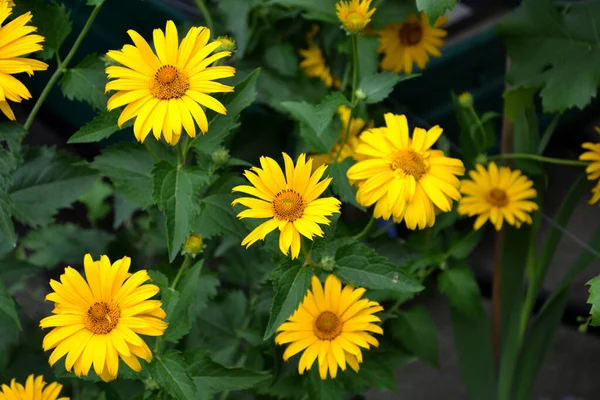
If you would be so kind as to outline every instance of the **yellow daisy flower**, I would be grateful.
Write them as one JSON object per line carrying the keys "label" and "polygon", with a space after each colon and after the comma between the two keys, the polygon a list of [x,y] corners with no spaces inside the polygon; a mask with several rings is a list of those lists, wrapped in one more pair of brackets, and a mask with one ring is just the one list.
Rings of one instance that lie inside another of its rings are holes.
{"label": "yellow daisy flower", "polygon": [[341,87],[341,82],[333,76],[330,69],[326,64],[322,51],[317,45],[312,45],[307,49],[302,49],[298,50],[299,54],[304,58],[300,63],[300,68],[304,71],[307,76],[319,78],[328,88],[333,86],[337,88]]}
{"label": "yellow daisy flower", "polygon": [[408,74],[412,73],[413,65],[415,62],[422,71],[429,61],[429,55],[437,57],[442,55],[439,50],[443,44],[443,39],[448,33],[441,28],[447,21],[447,17],[444,16],[437,19],[433,27],[430,26],[427,15],[422,11],[419,16],[415,15],[410,16],[403,23],[393,23],[389,24],[378,33],[380,42],[378,52],[384,54],[380,64],[382,69],[392,71],[396,73],[404,72]]}
{"label": "yellow daisy flower", "polygon": [[[339,134],[339,140],[332,148],[329,154],[317,154],[309,156],[313,159],[313,168],[317,168],[325,164],[331,164],[334,160],[344,139],[350,118],[351,112],[350,108],[342,105],[337,109],[342,125]],[[359,142],[358,137],[367,123],[362,118],[358,117],[351,120],[347,140],[343,147],[338,161],[340,162],[350,157],[357,159],[361,158],[355,154],[355,149]]]}
{"label": "yellow daisy flower", "polygon": [[214,62],[232,54],[228,50],[209,55],[223,44],[219,40],[208,43],[210,36],[210,30],[204,27],[192,27],[180,44],[175,24],[169,20],[166,25],[166,34],[160,29],[154,29],[153,42],[156,54],[143,37],[133,30],[127,31],[135,45],[126,45],[119,51],[111,50],[106,55],[123,66],[110,66],[105,69],[110,80],[106,86],[106,91],[118,91],[108,101],[107,107],[109,111],[126,105],[119,118],[118,125],[122,126],[125,122],[135,117],[134,132],[138,141],[143,142],[151,130],[156,139],[160,139],[161,134],[170,145],[176,145],[181,137],[182,127],[191,138],[196,136],[195,122],[204,135],[208,130],[208,121],[202,106],[221,114],[226,114],[227,109],[209,93],[232,92],[234,88],[214,81],[234,76],[235,68],[228,66],[208,66]]}
{"label": "yellow daisy flower", "polygon": [[498,232],[502,227],[504,219],[509,224],[518,227],[523,223],[532,224],[531,212],[538,209],[538,205],[532,201],[538,195],[533,187],[533,182],[518,170],[513,171],[507,167],[499,167],[492,161],[487,169],[480,164],[476,164],[476,169],[469,172],[470,179],[466,179],[462,181],[461,191],[464,196],[459,203],[458,210],[459,214],[471,216],[478,215],[473,228],[478,229],[489,219]]}
{"label": "yellow daisy flower", "polygon": [[342,23],[346,31],[350,33],[357,33],[362,31],[371,20],[371,17],[376,10],[375,8],[369,9],[371,4],[371,0],[353,0],[345,1],[341,0],[336,5],[336,13],[338,18]]}
{"label": "yellow daisy flower", "polygon": [[316,236],[322,237],[324,233],[318,224],[330,225],[330,221],[327,217],[339,212],[341,202],[333,197],[319,198],[329,185],[332,178],[320,179],[328,166],[323,165],[311,174],[312,168],[312,159],[306,160],[305,153],[299,156],[295,166],[292,160],[287,154],[283,153],[285,165],[285,177],[281,168],[276,161],[268,157],[261,157],[260,162],[262,169],[257,167],[245,171],[245,176],[253,186],[243,185],[233,187],[233,192],[242,192],[258,198],[245,197],[239,198],[233,201],[232,205],[241,204],[249,208],[238,214],[238,218],[268,218],[268,220],[257,227],[242,241],[241,245],[247,248],[258,240],[262,240],[277,227],[280,231],[279,248],[286,256],[291,248],[291,257],[294,259],[298,257],[301,247],[301,235],[311,240]]}
{"label": "yellow daisy flower", "polygon": [[36,27],[28,25],[32,18],[32,14],[28,12],[15,18],[11,21],[4,24],[12,13],[14,4],[5,0],[0,0],[0,7],[0,109],[11,121],[16,119],[8,101],[19,103],[24,99],[28,100],[32,98],[28,88],[12,75],[25,72],[30,76],[36,71],[45,71],[49,66],[45,63],[34,59],[22,57],[27,54],[42,50],[43,37],[32,33],[37,31]]}
{"label": "yellow daisy flower", "polygon": [[43,339],[43,350],[47,351],[54,348],[49,360],[51,366],[66,354],[65,367],[69,372],[72,368],[77,376],[87,376],[92,364],[98,376],[107,382],[117,378],[120,357],[133,371],[140,371],[142,367],[138,360],[138,357],[150,362],[152,358],[152,353],[142,338],[137,335],[162,336],[168,325],[163,320],[166,316],[160,300],[147,300],[159,292],[159,288],[155,285],[143,283],[151,279],[146,271],[142,270],[130,275],[129,270],[131,262],[130,257],[125,257],[111,264],[107,256],[102,256],[99,261],[93,261],[89,253],[84,256],[84,265],[87,281],[73,268],[67,267],[59,282],[51,279],[50,285],[54,291],[46,296],[46,299],[55,303],[54,314],[41,320],[40,324],[41,328],[54,328]]}
{"label": "yellow daisy flower", "polygon": [[341,281],[334,275],[328,275],[323,289],[319,278],[312,276],[312,290],[308,291],[303,301],[291,317],[279,327],[275,342],[280,345],[290,343],[282,356],[285,361],[303,350],[298,366],[299,373],[303,374],[305,370],[310,370],[318,357],[318,366],[321,379],[327,379],[328,370],[331,378],[336,378],[338,367],[344,372],[347,364],[357,373],[362,359],[361,347],[367,349],[371,346],[378,347],[379,343],[370,333],[384,334],[382,328],[374,323],[382,320],[374,314],[384,309],[378,303],[361,298],[367,290],[363,288],[355,288],[350,285],[343,287]]}
{"label": "yellow daisy flower", "polygon": [[0,389],[0,400],[69,400],[68,397],[57,398],[63,386],[56,382],[47,385],[47,383],[43,381],[43,376],[35,377],[32,373],[28,377],[24,386],[12,378],[10,386],[3,384]]}
{"label": "yellow daisy flower", "polygon": [[421,128],[415,128],[411,140],[406,116],[387,113],[385,119],[387,127],[375,128],[362,133],[355,151],[359,155],[364,156],[364,160],[358,162],[348,170],[347,177],[358,185],[357,202],[366,207],[376,204],[373,217],[387,219],[393,216],[394,221],[398,223],[404,220],[408,229],[431,227],[435,224],[436,208],[446,213],[452,209],[452,200],[457,200],[461,197],[459,192],[460,182],[456,176],[464,174],[464,166],[461,160],[444,156],[443,151],[430,148],[442,134],[442,128],[436,126],[427,131]]}
{"label": "yellow daisy flower", "polygon": [[[600,143],[595,143],[587,142],[582,145],[583,148],[589,150],[581,154],[579,160],[590,161],[590,164],[586,168],[587,176],[588,180],[594,180],[598,179],[596,186],[592,190],[592,197],[589,202],[589,204],[594,204],[600,201]],[[595,130],[600,134],[600,128],[596,127]]]}

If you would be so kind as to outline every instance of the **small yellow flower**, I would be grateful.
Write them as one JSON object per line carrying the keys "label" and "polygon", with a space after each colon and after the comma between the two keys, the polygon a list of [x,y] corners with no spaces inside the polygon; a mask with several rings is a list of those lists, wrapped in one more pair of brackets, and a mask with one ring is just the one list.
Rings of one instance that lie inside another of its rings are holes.
{"label": "small yellow flower", "polygon": [[431,148],[442,133],[442,128],[436,126],[427,131],[421,128],[415,128],[411,139],[405,115],[385,114],[386,127],[371,129],[361,134],[355,153],[365,158],[348,169],[347,177],[359,186],[356,197],[358,203],[366,207],[375,204],[374,218],[392,219],[398,223],[404,220],[409,229],[423,229],[434,225],[437,211],[447,212],[451,210],[453,201],[460,199],[460,182],[457,177],[464,174],[464,165],[460,159],[446,157],[443,151]]}
{"label": "small yellow flower", "polygon": [[285,362],[298,353],[304,351],[298,363],[298,373],[303,374],[305,370],[309,370],[317,359],[321,379],[326,379],[328,374],[333,378],[337,376],[338,366],[343,372],[348,364],[357,373],[363,360],[361,348],[368,349],[372,346],[379,347],[379,342],[370,333],[384,334],[382,328],[374,323],[382,321],[374,314],[384,309],[376,302],[361,298],[367,290],[363,288],[355,288],[350,285],[343,287],[341,281],[334,275],[328,275],[324,287],[316,276],[312,278],[312,290],[308,291],[303,301],[291,317],[279,327],[275,342],[279,345],[289,343],[283,355]]}
{"label": "small yellow flower", "polygon": [[340,21],[347,32],[352,33],[360,33],[370,21],[372,16],[376,9],[369,9],[371,4],[371,0],[347,0],[349,1],[340,0],[336,5],[337,16]]}
{"label": "small yellow flower", "polygon": [[204,247],[202,235],[198,234],[191,234],[186,240],[183,246],[182,254],[187,255],[194,257],[203,250]]}
{"label": "small yellow flower", "polygon": [[312,159],[306,160],[305,153],[299,156],[295,166],[292,160],[287,154],[283,153],[285,165],[285,175],[276,161],[268,157],[260,157],[261,168],[255,167],[245,171],[245,176],[253,186],[243,185],[233,187],[233,192],[242,192],[256,197],[244,197],[235,199],[231,205],[240,204],[249,208],[238,214],[238,218],[255,218],[268,220],[257,227],[242,241],[241,245],[248,247],[259,240],[263,240],[271,232],[277,228],[280,230],[279,247],[283,254],[288,255],[290,249],[293,260],[298,257],[301,247],[301,235],[311,240],[316,236],[322,237],[324,233],[318,224],[330,225],[330,221],[327,217],[339,212],[341,202],[333,197],[319,198],[329,185],[332,178],[321,179],[327,167],[323,165],[311,174],[312,168]]}
{"label": "small yellow flower", "polygon": [[[586,168],[587,176],[588,180],[598,180],[597,184],[592,190],[592,197],[589,202],[589,204],[594,204],[600,201],[600,143],[596,143],[586,142],[581,146],[585,149],[590,150],[581,154],[579,160],[590,161],[590,164]],[[600,134],[600,128],[596,127],[595,130]]]}
{"label": "small yellow flower", "polygon": [[116,380],[120,358],[132,369],[139,372],[142,368],[138,357],[151,363],[152,353],[140,335],[162,336],[168,325],[163,320],[166,316],[161,301],[148,299],[159,293],[159,289],[156,285],[143,283],[151,279],[146,270],[141,270],[131,274],[129,270],[132,259],[125,257],[111,264],[107,256],[102,256],[99,261],[93,261],[90,254],[84,256],[85,279],[73,268],[67,267],[64,274],[60,276],[60,282],[51,279],[50,285],[54,291],[46,296],[46,299],[55,303],[54,314],[41,320],[40,324],[41,328],[53,328],[43,339],[43,351],[54,349],[48,360],[51,366],[66,355],[65,368],[70,372],[72,368],[77,376],[87,376],[92,364],[97,375],[105,381]]}
{"label": "small yellow flower", "polygon": [[16,379],[12,379],[10,386],[3,384],[0,389],[0,400],[69,400],[68,397],[57,398],[63,386],[56,382],[49,384],[43,381],[43,376],[35,377],[32,373],[28,377],[24,386],[21,384],[16,382]]}
{"label": "small yellow flower", "polygon": [[341,82],[333,76],[330,68],[326,63],[322,51],[318,46],[313,44],[307,49],[302,49],[298,50],[299,54],[304,58],[300,63],[300,67],[307,76],[319,78],[328,88],[333,86],[337,88],[341,87]]}
{"label": "small yellow flower", "polygon": [[28,100],[32,97],[28,89],[13,75],[25,72],[30,76],[36,71],[45,71],[49,66],[45,63],[34,59],[22,57],[23,55],[43,50],[42,44],[44,37],[32,33],[37,31],[36,27],[28,25],[32,18],[32,14],[28,12],[13,19],[9,23],[4,24],[11,15],[14,4],[12,1],[0,0],[0,7],[0,61],[0,109],[11,121],[16,119],[8,101],[19,103],[24,99]]}
{"label": "small yellow flower", "polygon": [[410,16],[403,23],[393,23],[389,24],[379,32],[380,45],[378,51],[384,55],[381,61],[381,69],[388,70],[397,73],[404,72],[408,74],[412,73],[413,65],[415,62],[422,71],[429,61],[429,55],[437,57],[442,55],[439,50],[443,44],[443,39],[448,33],[441,28],[447,21],[447,17],[444,16],[437,19],[433,27],[430,26],[427,15],[422,11],[419,16],[415,15]]}
{"label": "small yellow flower", "polygon": [[538,205],[533,201],[537,195],[536,191],[533,187],[533,182],[518,170],[513,171],[507,167],[499,167],[492,161],[487,168],[478,163],[475,169],[469,172],[470,179],[462,180],[461,192],[465,196],[459,201],[458,214],[471,216],[478,215],[473,228],[478,230],[489,219],[494,226],[496,230],[500,230],[505,220],[508,224],[519,227],[524,223],[532,224],[530,213],[538,209]]}
{"label": "small yellow flower", "polygon": [[137,140],[143,142],[151,130],[157,141],[162,135],[172,147],[178,143],[183,129],[192,138],[196,136],[196,123],[204,135],[209,129],[207,118],[202,106],[221,114],[226,114],[227,110],[211,93],[232,92],[234,87],[215,82],[215,80],[234,76],[235,68],[228,66],[208,66],[214,62],[232,54],[228,50],[209,55],[223,45],[219,40],[208,43],[210,36],[210,30],[204,27],[192,27],[180,43],[175,25],[171,20],[166,23],[166,34],[160,29],[155,29],[153,35],[154,51],[143,37],[133,30],[127,31],[135,45],[125,45],[122,50],[110,50],[106,56],[124,66],[110,66],[105,69],[109,79],[115,79],[106,83],[106,91],[118,91],[108,101],[107,107],[109,111],[124,106],[117,125],[121,126],[128,120],[135,118],[134,133]]}

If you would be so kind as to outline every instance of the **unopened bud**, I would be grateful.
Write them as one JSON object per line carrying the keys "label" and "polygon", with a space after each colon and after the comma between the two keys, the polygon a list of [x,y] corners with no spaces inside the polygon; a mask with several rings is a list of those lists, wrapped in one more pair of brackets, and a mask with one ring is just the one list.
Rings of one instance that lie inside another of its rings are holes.
{"label": "unopened bud", "polygon": [[470,92],[464,92],[458,96],[458,101],[461,106],[468,108],[473,107],[474,101],[473,103],[473,98]]}
{"label": "unopened bud", "polygon": [[229,151],[229,150],[223,147],[221,147],[214,151],[211,155],[212,160],[215,165],[220,166],[227,164],[230,158]]}
{"label": "unopened bud", "polygon": [[335,266],[335,261],[334,257],[328,256],[324,256],[320,261],[319,265],[322,269],[326,271],[331,272]]}
{"label": "unopened bud", "polygon": [[218,49],[218,51],[232,51],[234,50],[236,45],[234,39],[228,36],[219,36],[216,40],[221,42],[221,46]]}
{"label": "unopened bud", "polygon": [[205,246],[204,245],[202,235],[192,233],[186,240],[183,246],[182,253],[184,255],[189,255],[193,257],[202,252]]}
{"label": "unopened bud", "polygon": [[366,99],[367,95],[362,89],[357,89],[355,93],[356,97],[360,100],[362,100]]}

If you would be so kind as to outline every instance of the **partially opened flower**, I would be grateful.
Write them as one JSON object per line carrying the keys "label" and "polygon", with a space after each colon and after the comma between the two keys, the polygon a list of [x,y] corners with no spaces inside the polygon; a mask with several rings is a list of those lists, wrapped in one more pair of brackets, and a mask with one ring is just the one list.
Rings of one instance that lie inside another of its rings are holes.
{"label": "partially opened flower", "polygon": [[378,52],[384,54],[381,63],[381,69],[392,71],[397,73],[404,72],[408,74],[412,73],[413,68],[413,64],[417,64],[422,71],[428,62],[430,56],[438,57],[442,55],[439,50],[443,44],[443,38],[448,34],[445,30],[440,28],[447,22],[447,17],[444,16],[437,19],[433,27],[430,26],[427,15],[421,11],[420,16],[412,15],[401,23],[391,23],[378,32],[379,36],[380,44]]}
{"label": "partially opened flower", "polygon": [[127,31],[135,45],[126,45],[120,50],[111,50],[106,55],[123,66],[110,66],[105,69],[110,80],[106,86],[106,91],[118,91],[108,101],[108,111],[124,106],[117,124],[121,126],[128,120],[135,118],[134,133],[138,141],[143,142],[151,131],[157,140],[162,136],[171,145],[177,145],[183,129],[192,138],[196,136],[196,123],[204,135],[209,129],[204,107],[224,115],[228,110],[217,100],[211,96],[212,93],[232,92],[234,87],[215,82],[215,80],[234,76],[235,70],[232,66],[209,66],[216,61],[232,54],[228,50],[209,55],[223,45],[217,40],[209,43],[210,31],[204,27],[192,27],[180,43],[175,25],[171,20],[166,23],[166,34],[160,29],[155,29],[153,35],[154,51],[143,37],[133,30]]}
{"label": "partially opened flower", "polygon": [[0,400],[69,400],[68,396],[58,398],[63,386],[56,382],[48,384],[43,381],[43,376],[35,376],[32,374],[28,376],[25,385],[18,383],[15,378],[11,380],[10,386],[3,384],[0,389]]}
{"label": "partially opened flower", "polygon": [[84,257],[85,280],[74,268],[67,267],[59,282],[51,279],[50,285],[54,291],[45,298],[55,303],[54,315],[44,318],[40,323],[41,328],[53,328],[45,337],[43,341],[44,352],[54,348],[49,360],[51,366],[66,355],[65,366],[67,371],[73,370],[77,376],[87,376],[92,364],[97,375],[105,381],[113,380],[117,377],[120,358],[134,371],[142,370],[138,357],[150,362],[153,354],[139,335],[162,336],[168,325],[163,320],[166,316],[160,300],[148,300],[160,292],[156,285],[144,283],[150,279],[147,271],[143,270],[130,274],[129,269],[131,262],[130,257],[125,257],[111,264],[107,256],[102,256],[99,261],[93,261],[90,255]]}
{"label": "partially opened flower", "polygon": [[374,314],[384,309],[376,302],[361,298],[367,290],[363,288],[355,288],[350,285],[343,287],[339,278],[332,274],[327,277],[324,288],[317,277],[312,277],[312,290],[309,290],[304,299],[292,316],[278,328],[275,340],[277,344],[289,344],[282,357],[285,361],[302,351],[298,366],[298,373],[303,374],[305,370],[310,370],[316,360],[321,379],[326,379],[328,374],[334,379],[337,375],[338,367],[345,371],[348,364],[355,372],[359,372],[359,364],[363,361],[361,348],[368,349],[372,346],[378,347],[379,343],[371,333],[383,334],[382,328],[374,323],[381,322],[381,319]]}
{"label": "partially opened flower", "polygon": [[493,224],[496,230],[501,230],[504,221],[519,228],[524,223],[532,224],[531,212],[537,210],[538,206],[534,201],[537,195],[532,182],[518,170],[513,171],[507,167],[499,167],[492,161],[487,168],[478,163],[475,169],[469,172],[470,179],[466,179],[462,181],[461,191],[464,195],[460,201],[458,209],[459,214],[471,216],[477,215],[474,226],[477,231],[488,219]]}
{"label": "partially opened flower", "polygon": [[374,217],[388,219],[392,217],[396,223],[404,221],[409,230],[434,226],[437,209],[446,212],[451,211],[453,200],[460,200],[460,182],[457,176],[464,174],[464,164],[458,159],[446,157],[443,151],[431,148],[442,133],[442,128],[436,126],[427,131],[420,128],[415,128],[411,139],[406,116],[385,113],[386,127],[371,129],[361,134],[355,153],[365,158],[348,169],[347,177],[358,186],[356,201],[367,208],[375,203]]}
{"label": "partially opened flower", "polygon": [[371,20],[371,18],[376,9],[370,9],[371,0],[340,0],[336,5],[337,16],[346,31],[350,33],[357,33],[362,31]]}
{"label": "partially opened flower", "polygon": [[[589,204],[594,204],[600,201],[600,143],[595,143],[587,142],[582,145],[583,148],[588,150],[580,155],[579,160],[590,161],[590,164],[586,168],[587,176],[588,180],[598,180],[595,186],[592,190],[592,197],[589,202]],[[600,132],[600,128],[594,128],[599,134]]]}
{"label": "partially opened flower", "polygon": [[24,55],[43,50],[42,44],[44,37],[32,33],[37,31],[37,28],[27,24],[32,20],[32,14],[28,12],[13,19],[5,24],[12,13],[13,2],[5,0],[0,0],[0,109],[11,121],[16,119],[8,101],[19,103],[24,99],[28,100],[32,97],[27,87],[12,75],[25,72],[30,76],[36,71],[44,71],[49,67],[46,63],[33,59],[24,57]]}
{"label": "partially opened flower", "polygon": [[243,185],[234,187],[232,191],[245,193],[256,197],[241,197],[233,201],[232,205],[240,204],[249,208],[237,214],[239,219],[248,218],[269,219],[256,228],[242,241],[242,245],[248,247],[259,240],[263,240],[269,233],[278,228],[280,232],[279,241],[279,248],[287,256],[291,247],[291,258],[297,258],[301,248],[301,235],[311,240],[316,236],[320,237],[324,234],[319,224],[329,225],[330,221],[327,217],[339,212],[341,202],[333,197],[319,198],[331,182],[331,178],[321,179],[327,167],[324,165],[318,168],[311,175],[312,167],[312,160],[306,161],[305,153],[300,155],[295,166],[292,160],[287,154],[283,153],[285,165],[285,175],[276,161],[268,157],[260,157],[261,168],[255,167],[245,171],[245,176],[253,186]]}

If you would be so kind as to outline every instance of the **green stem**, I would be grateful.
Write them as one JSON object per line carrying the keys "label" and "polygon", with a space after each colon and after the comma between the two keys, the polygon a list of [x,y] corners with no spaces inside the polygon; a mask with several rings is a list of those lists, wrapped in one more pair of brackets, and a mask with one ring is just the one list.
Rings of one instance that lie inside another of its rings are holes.
{"label": "green stem", "polygon": [[339,147],[336,155],[334,160],[337,163],[344,147],[348,139],[352,118],[354,117],[354,113],[356,105],[356,91],[358,88],[358,78],[359,74],[357,34],[351,35],[352,59],[352,65],[353,73],[351,101],[351,110],[350,115],[348,120],[344,137]]}
{"label": "green stem", "polygon": [[201,13],[204,19],[205,19],[206,25],[211,32],[212,34],[213,30],[213,21],[209,10],[204,1],[205,0],[194,0],[194,3]]}
{"label": "green stem", "polygon": [[533,160],[541,162],[572,166],[586,166],[590,164],[586,161],[572,160],[568,160],[556,158],[542,156],[534,154],[520,153],[506,153],[493,156],[489,156],[488,160],[492,161],[496,160],[511,159],[526,159]]}
{"label": "green stem", "polygon": [[375,221],[376,220],[372,217],[371,217],[366,225],[361,232],[360,232],[354,236],[353,235],[353,240],[359,240],[363,238],[368,234],[372,227]]}
{"label": "green stem", "polygon": [[99,3],[90,14],[87,21],[73,45],[64,60],[60,61],[60,58],[57,51],[57,59],[59,62],[57,68],[47,83],[36,102],[24,125],[25,132],[29,130],[36,116],[47,97],[59,78],[67,69],[68,65],[77,51],[92,25],[103,3]]}
{"label": "green stem", "polygon": [[184,261],[170,287],[170,289],[175,290],[179,281],[180,280],[182,276],[184,271],[188,268],[192,261],[192,257],[190,255],[186,255]]}
{"label": "green stem", "polygon": [[185,145],[183,141],[179,140],[181,141],[177,144],[177,158],[178,164],[180,167],[185,165],[185,161],[186,157],[185,153],[184,148]]}

